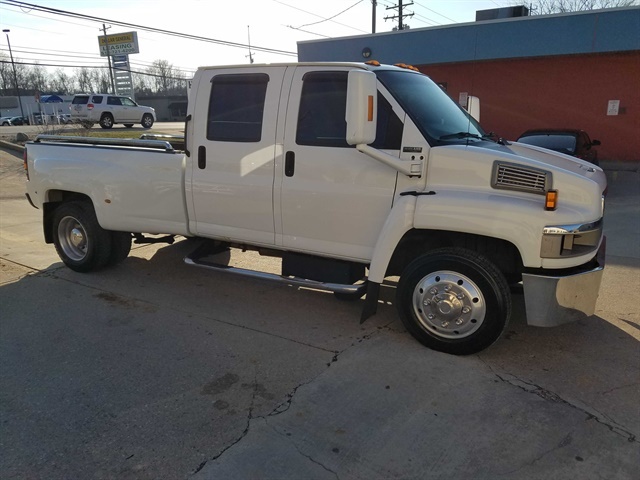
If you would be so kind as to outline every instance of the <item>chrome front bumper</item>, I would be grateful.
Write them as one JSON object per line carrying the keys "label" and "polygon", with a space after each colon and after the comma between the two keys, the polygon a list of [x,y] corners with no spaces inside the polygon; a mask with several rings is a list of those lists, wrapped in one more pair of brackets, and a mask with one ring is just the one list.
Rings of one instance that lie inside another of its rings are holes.
{"label": "chrome front bumper", "polygon": [[550,327],[576,321],[580,319],[594,314],[605,263],[606,238],[604,236],[596,257],[597,266],[581,271],[567,275],[560,276],[529,274],[523,274],[523,281],[527,323],[532,326]]}

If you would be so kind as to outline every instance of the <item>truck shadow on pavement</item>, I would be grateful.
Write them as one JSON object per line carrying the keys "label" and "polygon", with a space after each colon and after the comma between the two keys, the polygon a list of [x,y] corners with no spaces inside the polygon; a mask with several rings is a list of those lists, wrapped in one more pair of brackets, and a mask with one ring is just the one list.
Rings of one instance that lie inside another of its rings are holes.
{"label": "truck shadow on pavement", "polygon": [[[583,412],[585,420],[605,425],[614,434],[633,442],[640,430],[637,408],[639,370],[637,329],[629,330],[605,306],[597,316],[552,329],[526,327],[522,295],[515,295],[512,320],[501,340],[480,354],[455,358],[418,347],[397,318],[394,304],[395,288],[392,280],[383,289],[377,314],[362,325],[358,324],[363,301],[340,302],[328,294],[188,267],[182,259],[194,246],[185,240],[169,246],[136,247],[122,265],[91,274],[79,274],[55,264],[45,270],[0,287],[3,308],[1,337],[2,411],[4,441],[16,447],[0,463],[0,476],[63,478],[85,478],[98,472],[142,478],[182,478],[247,433],[251,420],[287,408],[298,388],[312,383],[338,360],[380,354],[380,341],[395,348],[385,353],[397,364],[413,364],[416,355],[449,369],[477,371],[495,376],[495,383]],[[401,411],[404,400],[400,396],[394,400]],[[368,349],[373,339],[378,343],[372,354]]]}

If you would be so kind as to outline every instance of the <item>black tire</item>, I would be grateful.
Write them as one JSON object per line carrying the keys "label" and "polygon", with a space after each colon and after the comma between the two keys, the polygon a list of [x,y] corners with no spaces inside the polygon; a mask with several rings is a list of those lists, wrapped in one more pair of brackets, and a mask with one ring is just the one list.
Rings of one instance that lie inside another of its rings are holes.
{"label": "black tire", "polygon": [[84,273],[99,269],[108,264],[112,251],[112,238],[110,232],[102,229],[98,223],[93,207],[89,202],[79,201],[74,201],[60,205],[53,214],[53,239],[57,253],[66,266],[75,271]]}
{"label": "black tire", "polygon": [[396,304],[403,323],[412,336],[430,349],[456,355],[466,355],[476,353],[488,347],[498,339],[507,326],[511,315],[511,296],[505,277],[486,257],[462,248],[441,248],[419,257],[407,266],[400,279],[397,291]]}
{"label": "black tire", "polygon": [[127,258],[131,250],[132,237],[130,233],[126,232],[111,231],[111,253],[108,261],[108,265],[112,266],[120,263]]}
{"label": "black tire", "polygon": [[127,128],[132,128],[134,124],[128,123],[123,125]]}
{"label": "black tire", "polygon": [[104,129],[110,129],[112,128],[114,124],[114,120],[112,115],[107,113],[108,114],[103,114],[99,122],[100,126]]}
{"label": "black tire", "polygon": [[148,129],[152,127],[154,123],[153,115],[149,114],[144,114],[141,121],[141,124],[143,128]]}

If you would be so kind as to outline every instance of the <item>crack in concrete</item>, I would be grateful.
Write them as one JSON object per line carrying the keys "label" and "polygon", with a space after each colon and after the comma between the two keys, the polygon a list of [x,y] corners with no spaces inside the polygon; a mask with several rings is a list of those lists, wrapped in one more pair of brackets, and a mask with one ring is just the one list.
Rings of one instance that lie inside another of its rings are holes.
{"label": "crack in concrete", "polygon": [[[336,479],[341,480],[337,472],[329,468],[319,461],[301,451],[300,449],[293,441],[289,440],[289,442],[301,456],[307,459],[313,463],[319,466],[329,473],[333,474]],[[282,436],[283,435],[274,428],[269,425],[275,432]],[[268,426],[268,421],[267,424]]]}
{"label": "crack in concrete", "polygon": [[253,419],[253,412],[258,389],[257,376],[257,368],[254,374],[253,390],[245,427],[238,438],[225,447],[215,456],[208,460],[204,460],[191,474],[195,474],[203,469],[209,461],[214,461],[221,457],[226,451],[236,445],[246,437],[249,432],[251,420]]}
{"label": "crack in concrete", "polygon": [[602,395],[606,395],[615,391],[618,390],[631,387],[638,386],[638,382],[634,382],[634,383],[627,384],[618,386],[605,391],[601,392]]}
{"label": "crack in concrete", "polygon": [[566,400],[556,393],[542,387],[534,383],[523,380],[512,374],[500,374],[482,358],[478,357],[491,371],[495,376],[503,382],[516,387],[528,393],[531,393],[551,402],[563,404],[581,412],[587,416],[587,420],[594,420],[598,423],[606,427],[611,432],[624,438],[631,443],[639,443],[635,435],[606,415],[590,407],[595,414],[582,407],[574,404]]}
{"label": "crack in concrete", "polygon": [[548,455],[554,452],[563,448],[572,443],[572,431],[563,437],[563,438],[558,444],[543,452],[534,458],[530,461],[513,470],[506,472],[498,474],[500,475],[511,475],[520,471],[527,467],[532,466],[541,460]]}
{"label": "crack in concrete", "polygon": [[[323,371],[311,379],[294,387],[291,392],[286,395],[286,400],[278,405],[270,412],[267,415],[253,416],[253,411],[254,403],[257,391],[257,371],[254,377],[254,389],[245,429],[238,438],[222,449],[219,453],[209,460],[203,461],[191,474],[195,474],[202,470],[208,462],[216,460],[246,437],[249,432],[251,420],[256,419],[263,419],[268,426],[281,435],[274,427],[268,424],[268,418],[280,415],[290,409],[294,397],[299,389],[316,381],[324,372]],[[366,340],[368,340],[383,330],[389,330],[389,325],[395,322],[390,322],[389,324],[378,327],[376,331],[366,334],[361,337],[357,337],[351,345],[340,351],[330,351],[334,354],[331,360],[327,365],[329,369],[332,364],[338,361],[340,355],[350,349]],[[297,446],[293,444],[294,448],[304,457],[317,464],[327,471],[333,474],[339,479],[338,474],[314,459],[300,451]],[[329,351],[325,349],[321,350]]]}

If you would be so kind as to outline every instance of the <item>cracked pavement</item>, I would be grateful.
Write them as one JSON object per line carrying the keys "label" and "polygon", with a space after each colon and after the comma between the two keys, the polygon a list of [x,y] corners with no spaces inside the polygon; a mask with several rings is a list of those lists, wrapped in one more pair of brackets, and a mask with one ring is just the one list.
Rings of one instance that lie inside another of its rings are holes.
{"label": "cracked pavement", "polygon": [[[207,272],[184,265],[181,258],[193,248],[185,241],[169,246],[135,246],[130,257],[119,267],[83,276],[62,267],[53,248],[42,241],[40,214],[21,198],[23,190],[20,158],[0,152],[0,449],[0,478],[249,479],[452,479],[637,478],[640,382],[640,300],[636,292],[640,291],[640,180],[637,172],[612,173],[607,208],[608,261],[595,317],[552,329],[536,329],[525,326],[522,295],[515,295],[513,319],[501,341],[476,356],[454,357],[424,349],[404,331],[395,313],[393,288],[383,288],[378,314],[359,326],[360,302],[337,302],[331,295]],[[234,260],[273,269],[272,260],[255,256]]]}

